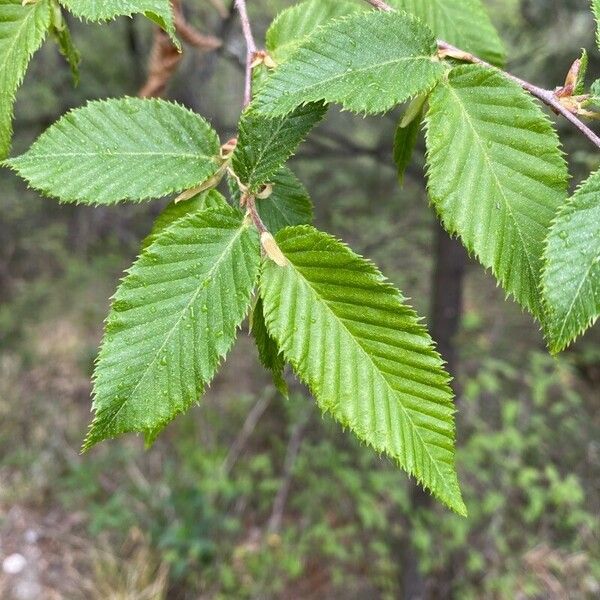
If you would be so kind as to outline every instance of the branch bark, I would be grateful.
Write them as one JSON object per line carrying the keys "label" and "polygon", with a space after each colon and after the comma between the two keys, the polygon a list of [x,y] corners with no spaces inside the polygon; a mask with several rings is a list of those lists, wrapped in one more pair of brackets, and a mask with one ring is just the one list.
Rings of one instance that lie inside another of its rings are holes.
{"label": "branch bark", "polygon": [[[172,42],[168,34],[158,27],[155,30],[153,45],[150,56],[146,82],[139,92],[140,97],[159,97],[163,95],[170,80],[176,71],[182,59],[182,55]],[[202,34],[187,22],[184,16],[180,0],[173,0],[172,5],[176,30],[184,42],[201,51],[208,52],[221,48],[222,41],[215,36]]]}
{"label": "branch bark", "polygon": [[[590,128],[574,113],[562,104],[553,91],[541,88],[514,75],[498,68],[470,53],[464,51],[442,40],[438,40],[437,43],[440,54],[444,56],[449,56],[453,58],[499,71],[507,78],[518,84],[520,87],[549,107],[557,114],[561,115],[568,121],[585,137],[593,144],[600,149],[600,137]],[[389,12],[394,9],[382,0],[366,0],[370,5],[379,10]]]}
{"label": "branch bark", "polygon": [[245,80],[243,107],[249,106],[252,96],[252,67],[255,55],[257,49],[247,11],[246,0],[236,0],[236,5],[240,18],[243,33],[246,44],[246,57]]}

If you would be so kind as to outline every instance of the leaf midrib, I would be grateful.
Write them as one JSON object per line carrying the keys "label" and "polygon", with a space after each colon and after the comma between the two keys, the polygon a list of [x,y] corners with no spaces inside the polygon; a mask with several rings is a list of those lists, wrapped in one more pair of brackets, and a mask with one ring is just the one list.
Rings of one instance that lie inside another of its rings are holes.
{"label": "leaf midrib", "polygon": [[[515,218],[508,199],[493,167],[493,163],[484,146],[482,138],[478,134],[470,115],[460,97],[457,91],[453,88],[451,84],[447,83],[446,85],[448,89],[454,96],[463,113],[465,118],[482,153],[498,189],[505,204],[507,212],[511,219],[517,232],[523,248],[527,263],[530,278],[535,286],[535,282],[537,281],[536,272],[532,263],[530,255],[522,233],[517,221]],[[530,305],[531,298],[521,299]],[[539,307],[534,304],[530,307],[537,311]],[[494,264],[492,266],[493,271],[497,271]],[[498,277],[504,277],[504,275],[497,273]]]}
{"label": "leaf midrib", "polygon": [[[333,77],[327,79],[323,79],[318,82],[301,88],[291,92],[291,95],[301,93],[305,93],[316,87],[331,83],[344,78],[354,76],[355,74],[373,70],[391,65],[398,64],[403,62],[423,60],[435,64],[436,62],[432,55],[414,55],[416,56],[404,57],[399,57],[389,61],[373,64],[347,72],[341,73]],[[290,63],[285,63],[281,66],[284,67]],[[327,93],[322,96],[326,97]]]}
{"label": "leaf midrib", "polygon": [[[590,255],[590,261],[588,266],[585,270],[585,273],[581,279],[567,311],[562,321],[562,325],[556,338],[561,339],[566,329],[567,321],[571,316],[576,302],[579,298],[583,287],[586,281],[590,278],[590,274],[598,263],[594,262],[600,257],[600,250],[599,253],[595,255]],[[577,332],[581,331],[581,326],[577,324]]]}
{"label": "leaf midrib", "polygon": [[[333,316],[343,330],[345,330],[358,347],[360,352],[366,356],[368,361],[372,366],[378,377],[382,379],[385,385],[390,391],[393,398],[396,398],[398,404],[407,418],[415,433],[418,437],[425,452],[439,477],[439,481],[444,483],[444,488],[451,493],[450,497],[454,497],[454,493],[446,487],[445,478],[438,467],[438,462],[432,456],[427,445],[421,436],[419,427],[416,426],[406,408],[401,401],[399,394],[391,385],[385,376],[380,370],[369,353],[363,346],[353,333],[349,330],[347,326],[337,315],[330,305],[310,282],[293,263],[289,255],[288,258],[291,266],[298,275],[307,285],[312,290],[315,295]],[[412,470],[414,475],[417,476],[416,470]],[[404,467],[408,470],[408,464]]]}
{"label": "leaf midrib", "polygon": [[27,160],[32,161],[37,159],[66,158],[99,157],[140,156],[169,156],[187,158],[204,159],[211,160],[216,157],[213,155],[200,154],[185,152],[132,152],[115,152],[111,151],[74,153],[76,152],[47,153],[49,154],[36,153],[34,149],[30,156],[24,155],[19,159],[8,161],[14,164],[18,163],[21,159],[25,162]]}

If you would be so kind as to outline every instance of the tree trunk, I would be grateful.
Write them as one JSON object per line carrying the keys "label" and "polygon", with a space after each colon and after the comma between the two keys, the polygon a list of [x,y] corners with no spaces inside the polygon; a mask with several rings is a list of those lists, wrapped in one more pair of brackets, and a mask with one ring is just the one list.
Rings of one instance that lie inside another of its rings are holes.
{"label": "tree trunk", "polygon": [[[463,283],[466,264],[466,254],[460,242],[450,237],[436,220],[435,225],[435,252],[431,294],[432,300],[429,319],[431,335],[436,342],[440,353],[447,364],[448,371],[455,377],[452,384],[457,394],[457,368],[458,358],[455,343],[455,336],[460,326],[462,311]],[[404,600],[425,600],[427,596],[427,581],[419,570],[419,562],[415,550],[411,547],[410,540],[405,540],[406,552],[403,577],[404,591]],[[434,502],[432,496],[414,483],[411,489],[411,511],[416,512],[430,508]]]}

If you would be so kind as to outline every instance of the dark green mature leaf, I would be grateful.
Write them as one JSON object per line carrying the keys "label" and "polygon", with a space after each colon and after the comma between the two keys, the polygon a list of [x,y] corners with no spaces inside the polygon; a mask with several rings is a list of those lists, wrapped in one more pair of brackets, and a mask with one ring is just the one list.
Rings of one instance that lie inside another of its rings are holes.
{"label": "dark green mature leaf", "polygon": [[568,171],[560,149],[557,135],[537,104],[516,85],[495,71],[477,66],[459,66],[451,72],[447,81],[437,87],[430,97],[426,121],[427,131],[429,190],[431,200],[447,230],[460,236],[468,250],[474,253],[485,267],[490,268],[505,290],[539,319],[544,319],[539,290],[544,243],[553,217],[560,205],[566,200]]}
{"label": "dark green mature leaf", "polygon": [[578,189],[572,198],[560,208],[550,231],[544,256],[545,264],[542,281],[545,303],[548,315],[546,331],[551,352],[559,352],[572,342],[597,320],[600,315],[600,171],[596,171]]}
{"label": "dark green mature leaf", "polygon": [[152,244],[163,231],[169,226],[192,213],[196,213],[211,208],[217,208],[228,205],[226,199],[217,190],[208,190],[197,195],[188,200],[175,203],[171,202],[166,207],[158,216],[154,222],[151,231],[142,242],[141,249],[143,250]]}
{"label": "dark green mature leaf", "polygon": [[404,127],[400,124],[397,127],[394,140],[394,160],[396,164],[398,172],[398,178],[401,185],[403,184],[406,170],[412,160],[414,149],[416,145],[421,128],[422,117],[422,113],[412,121]]}
{"label": "dark green mature leaf", "polygon": [[504,46],[483,5],[480,0],[388,0],[391,5],[417,16],[430,27],[436,36],[464,50],[472,53],[492,63],[500,66],[504,64],[506,57]]}
{"label": "dark green mature leaf", "polygon": [[322,101],[339,103],[347,109],[359,112],[374,113],[384,112],[415,95],[430,90],[446,69],[436,57],[437,49],[435,39],[430,30],[418,20],[406,13],[369,11],[334,20],[317,30],[314,35],[305,40],[294,54],[275,71],[256,96],[256,107],[260,112],[274,116],[283,115],[308,102]]}
{"label": "dark green mature leaf", "polygon": [[24,155],[5,162],[35,188],[62,201],[95,204],[109,204],[124,200],[140,200],[160,197],[197,186],[215,173],[219,165],[219,139],[205,119],[177,104],[156,99],[125,99],[91,102],[83,108],[68,113],[46,131]]}
{"label": "dark green mature leaf", "polygon": [[104,439],[128,432],[142,432],[149,444],[167,423],[194,403],[212,379],[222,359],[233,344],[236,333],[249,308],[260,265],[259,234],[245,221],[241,211],[228,206],[221,206],[184,217],[164,230],[132,266],[116,293],[106,325],[105,335],[96,365],[94,388],[94,419],[84,445],[84,450]]}
{"label": "dark green mature leaf", "polygon": [[56,42],[60,51],[70,68],[74,85],[78,85],[80,80],[79,69],[79,65],[81,61],[81,56],[73,41],[69,27],[63,16],[60,7],[53,11],[53,16],[51,30],[52,35]]}
{"label": "dark green mature leaf", "polygon": [[21,0],[0,0],[0,160],[8,155],[11,146],[13,107],[17,90],[23,79],[30,59],[34,52],[41,46],[50,25],[51,15],[49,2],[45,0],[40,0],[36,3],[23,6]]}
{"label": "dark green mature leaf", "polygon": [[376,268],[335,239],[307,225],[281,230],[275,239],[290,264],[283,268],[268,259],[264,265],[260,285],[267,328],[298,375],[308,384],[321,408],[355,433],[359,439],[390,456],[445,503],[460,514],[466,513],[460,492],[454,465],[454,409],[448,376],[427,332],[400,292],[390,285]]}
{"label": "dark green mature leaf", "polygon": [[407,168],[410,164],[420,131],[424,112],[424,105],[426,97],[416,97],[407,109],[396,130],[394,141],[393,153],[398,172],[398,178],[401,185],[404,183],[404,176]]}
{"label": "dark green mature leaf", "polygon": [[261,363],[272,375],[273,383],[278,391],[287,399],[289,396],[289,390],[283,375],[285,365],[285,361],[281,352],[275,341],[268,333],[264,319],[264,312],[262,300],[258,298],[252,314],[252,332],[258,351],[259,358]]}
{"label": "dark green mature leaf", "polygon": [[313,205],[307,190],[289,168],[284,167],[271,178],[272,192],[268,198],[255,200],[260,215],[268,229],[273,234],[285,227],[302,224],[310,224],[313,219]]}
{"label": "dark green mature leaf", "polygon": [[289,158],[311,130],[325,115],[327,107],[320,103],[312,103],[299,107],[287,116],[272,119],[258,113],[251,107],[245,111],[240,120],[238,142],[232,158],[232,166],[239,179],[252,192],[256,191],[264,184],[269,182],[271,178]]}
{"label": "dark green mature leaf", "polygon": [[179,43],[176,37],[170,0],[59,0],[63,5],[76,16],[83,19],[93,21],[104,21],[111,20],[118,16],[132,16],[137,13],[143,14],[164,29],[179,47]]}
{"label": "dark green mature leaf", "polygon": [[302,42],[312,35],[319,26],[326,24],[330,20],[356,12],[370,10],[369,5],[343,0],[306,0],[287,9],[280,13],[268,29],[266,36],[266,48],[275,60],[280,63],[289,58]]}

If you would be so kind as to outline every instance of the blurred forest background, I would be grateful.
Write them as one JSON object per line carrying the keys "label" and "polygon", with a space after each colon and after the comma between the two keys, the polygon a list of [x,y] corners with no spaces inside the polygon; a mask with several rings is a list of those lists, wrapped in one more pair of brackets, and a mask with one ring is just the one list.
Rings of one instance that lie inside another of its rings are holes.
{"label": "blurred forest background", "polygon": [[[600,330],[596,328],[557,360],[548,356],[537,327],[456,244],[449,241],[434,222],[425,191],[422,140],[403,189],[398,185],[391,152],[397,112],[368,120],[333,110],[291,163],[316,203],[316,222],[376,261],[425,316],[456,378],[459,470],[470,517],[462,520],[416,491],[406,476],[321,415],[304,388],[297,383],[288,402],[275,392],[245,331],[211,389],[199,405],[171,425],[147,453],[140,439],[130,436],[104,444],[83,456],[78,452],[90,417],[90,376],[111,294],[165,202],[97,208],[62,205],[40,198],[7,170],[0,171],[0,565],[0,597],[7,600],[70,599],[281,599],[506,598],[575,599],[600,597]],[[14,154],[21,152],[60,115],[88,99],[137,94],[143,84],[154,33],[150,23],[138,17],[102,26],[69,21],[82,57],[80,86],[73,88],[68,68],[52,43],[36,55],[17,101]],[[581,47],[592,48],[594,27],[587,0],[488,0],[487,4],[508,48],[512,72],[550,88],[560,84]],[[225,141],[234,134],[242,96],[244,42],[227,0],[184,0],[186,17],[199,31],[219,36],[225,44],[217,51],[201,53],[187,46],[181,66],[165,93],[208,117]],[[600,162],[590,145],[562,121],[557,124],[571,159],[573,186]],[[250,9],[259,39],[274,15],[292,1],[250,0]],[[600,77],[600,54],[591,52],[591,78]]]}

